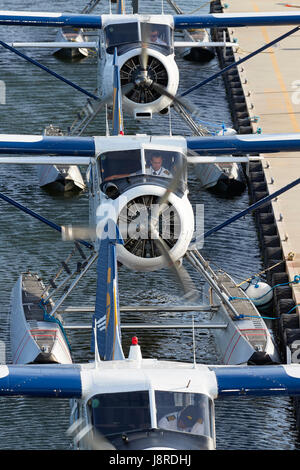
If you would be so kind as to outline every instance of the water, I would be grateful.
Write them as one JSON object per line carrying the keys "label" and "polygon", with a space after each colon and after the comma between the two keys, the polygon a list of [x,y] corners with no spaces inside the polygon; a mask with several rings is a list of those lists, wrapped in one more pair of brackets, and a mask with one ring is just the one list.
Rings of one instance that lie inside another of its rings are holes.
{"label": "water", "polygon": [[[0,51],[0,79],[6,82],[6,105],[1,107],[1,133],[16,133],[39,134],[50,123],[66,129],[72,122],[76,113],[85,102],[84,96],[5,50]],[[10,292],[20,273],[27,270],[37,272],[47,281],[57,270],[60,262],[66,258],[73,246],[61,241],[59,234],[5,203],[0,201],[0,280],[0,339],[5,342],[9,361],[9,312]],[[289,398],[246,398],[216,400],[217,449],[262,449],[293,450],[299,447],[292,403]],[[69,425],[69,401],[58,399],[0,398],[0,449],[70,449],[71,442],[66,433]],[[88,197],[86,193],[71,199],[50,196],[38,187],[36,167],[32,166],[0,166],[1,191],[60,225],[69,223],[80,224],[87,222]],[[249,215],[207,239],[203,251],[205,257],[225,269],[238,280],[262,269],[261,260],[253,218]],[[157,273],[135,273],[123,268],[119,276],[121,305],[137,303],[162,303],[180,299],[180,290],[167,270]],[[138,335],[144,356],[186,361],[193,360],[192,336],[189,332],[181,333],[148,332]],[[190,199],[193,204],[201,202],[205,207],[205,230],[210,228],[248,206],[249,202],[247,193],[235,199],[226,200],[199,190],[197,181],[191,169],[189,176]],[[90,57],[71,64],[58,60],[48,50],[25,51],[40,62],[91,91],[96,88],[95,59]],[[218,79],[188,97],[199,106],[202,120],[230,124],[231,120],[222,80]],[[1,39],[8,42],[16,41],[55,40],[55,33],[52,28],[31,28],[1,27]],[[202,67],[179,59],[181,90],[186,89],[218,69],[217,59]],[[169,118],[156,116],[152,121],[141,125],[129,119],[125,121],[125,133],[169,134]],[[68,300],[67,305],[93,304],[95,289],[95,271],[91,270]],[[211,364],[219,362],[211,334],[197,331],[196,336],[196,361]],[[70,340],[75,362],[91,359],[89,351],[90,333],[71,332]],[[41,11],[61,11],[61,2],[14,0],[14,10]],[[88,129],[86,135],[105,134],[104,118],[100,116]],[[171,115],[174,134],[189,135],[189,129],[175,116]],[[141,1],[142,12],[160,12],[161,2]],[[66,6],[69,12],[81,11],[83,1],[72,0]],[[166,321],[166,315],[144,314],[144,321]],[[88,314],[84,319],[75,314],[68,316],[67,322],[90,321]],[[123,333],[124,351],[127,355],[130,336]],[[106,1],[96,10],[102,13],[109,12]],[[190,314],[175,315],[171,318],[191,320]],[[1,9],[11,9],[11,2],[2,1]],[[193,278],[204,287],[203,282],[196,273],[191,273]],[[191,11],[198,6],[198,2],[194,0],[188,4]],[[125,319],[137,320],[137,314],[130,314]],[[165,13],[172,13],[169,7],[165,6]],[[182,0],[179,5],[186,8]]]}

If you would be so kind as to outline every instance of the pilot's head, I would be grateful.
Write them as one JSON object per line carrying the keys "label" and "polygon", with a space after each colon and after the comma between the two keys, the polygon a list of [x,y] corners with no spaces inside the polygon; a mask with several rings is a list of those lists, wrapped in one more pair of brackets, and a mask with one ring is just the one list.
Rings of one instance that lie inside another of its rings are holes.
{"label": "pilot's head", "polygon": [[156,42],[159,36],[159,31],[157,29],[153,29],[150,33],[150,41],[152,42]]}
{"label": "pilot's head", "polygon": [[197,421],[198,415],[198,408],[192,405],[190,405],[188,406],[182,410],[178,418],[178,427],[183,429],[192,427],[195,423]]}
{"label": "pilot's head", "polygon": [[154,171],[158,171],[161,168],[163,159],[162,158],[162,157],[158,155],[159,156],[152,156],[151,159],[151,165]]}

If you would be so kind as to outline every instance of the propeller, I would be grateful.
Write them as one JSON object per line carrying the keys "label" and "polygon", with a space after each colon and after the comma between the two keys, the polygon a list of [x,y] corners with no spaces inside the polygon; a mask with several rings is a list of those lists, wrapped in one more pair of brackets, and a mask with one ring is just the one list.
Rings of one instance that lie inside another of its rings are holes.
{"label": "propeller", "polygon": [[79,446],[85,449],[96,450],[117,450],[110,441],[91,424],[84,425],[84,418],[80,418],[71,425],[67,431],[68,435],[73,437],[74,446],[76,447]]}
{"label": "propeller", "polygon": [[139,12],[139,0],[132,0],[132,10],[133,14],[138,14]]}
{"label": "propeller", "polygon": [[181,262],[179,262],[173,259],[167,244],[162,238],[159,233],[158,224],[160,215],[169,201],[169,197],[172,192],[175,192],[179,185],[184,169],[184,165],[181,159],[179,164],[177,164],[175,172],[165,192],[158,201],[158,207],[151,219],[150,224],[152,236],[154,236],[154,240],[157,247],[161,254],[165,259],[166,265],[176,277],[177,281],[181,287],[184,294],[184,299],[192,301],[196,301],[199,297],[197,290],[191,278]]}
{"label": "propeller", "polygon": [[151,55],[149,45],[152,41],[151,36],[152,25],[145,21],[141,23],[141,49],[140,54],[129,59],[125,62],[121,68],[121,83],[124,84],[130,82],[134,84],[134,89],[131,93],[127,93],[126,96],[129,100],[139,103],[150,103],[160,98],[161,94],[154,90],[153,83],[158,83],[166,86],[168,83],[168,74],[166,69],[162,62],[155,57]]}

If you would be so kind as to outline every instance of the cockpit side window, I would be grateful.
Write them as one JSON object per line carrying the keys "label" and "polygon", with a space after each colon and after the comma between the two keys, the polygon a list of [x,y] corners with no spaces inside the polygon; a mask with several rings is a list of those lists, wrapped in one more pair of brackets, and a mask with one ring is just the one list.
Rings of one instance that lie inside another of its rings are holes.
{"label": "cockpit side window", "polygon": [[160,391],[156,391],[155,394],[157,414],[157,422],[158,428],[175,431],[207,436],[212,438],[212,432],[210,410],[210,401],[209,397],[203,394],[172,392]]}
{"label": "cockpit side window", "polygon": [[101,176],[102,182],[111,181],[115,179],[138,175],[142,173],[141,153],[140,150],[126,150],[124,151],[107,152],[101,155],[100,160],[101,172]]}
{"label": "cockpit side window", "polygon": [[147,429],[151,428],[151,421],[149,399],[149,391],[137,391],[135,392],[109,393],[96,395],[89,400],[88,404],[91,415],[92,423],[100,433],[106,435],[119,434],[125,432]]}

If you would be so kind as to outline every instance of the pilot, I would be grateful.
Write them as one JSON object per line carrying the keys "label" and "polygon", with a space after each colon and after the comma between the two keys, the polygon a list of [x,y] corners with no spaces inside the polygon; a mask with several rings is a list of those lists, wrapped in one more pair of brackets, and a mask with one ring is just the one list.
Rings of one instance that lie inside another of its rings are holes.
{"label": "pilot", "polygon": [[159,31],[157,29],[153,29],[150,33],[150,42],[155,44],[166,45],[166,41],[165,43],[159,36]]}
{"label": "pilot", "polygon": [[170,178],[172,177],[172,174],[165,168],[162,165],[163,160],[161,156],[157,155],[159,156],[152,156],[150,162],[151,162],[151,166],[150,167],[146,169],[146,174],[156,176],[158,176]]}
{"label": "pilot", "polygon": [[199,435],[204,435],[205,429],[203,418],[200,417],[200,409],[196,406],[190,405],[182,410],[170,414],[165,416],[159,421],[158,426],[160,428],[168,430],[184,432],[188,432]]}

